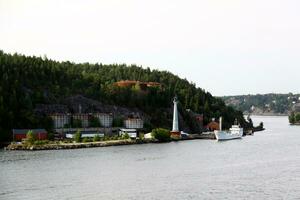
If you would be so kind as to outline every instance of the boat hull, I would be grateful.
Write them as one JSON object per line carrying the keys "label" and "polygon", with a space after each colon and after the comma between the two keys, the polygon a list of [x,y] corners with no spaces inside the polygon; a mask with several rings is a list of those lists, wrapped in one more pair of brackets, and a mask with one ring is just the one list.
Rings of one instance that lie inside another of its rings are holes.
{"label": "boat hull", "polygon": [[238,139],[242,137],[243,133],[241,132],[236,133],[232,133],[224,131],[214,131],[215,136],[218,141],[225,140],[229,140]]}

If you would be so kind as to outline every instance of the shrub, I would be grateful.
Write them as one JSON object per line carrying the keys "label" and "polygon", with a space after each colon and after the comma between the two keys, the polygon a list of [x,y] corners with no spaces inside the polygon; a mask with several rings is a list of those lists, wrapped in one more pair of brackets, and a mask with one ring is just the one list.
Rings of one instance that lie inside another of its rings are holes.
{"label": "shrub", "polygon": [[81,136],[81,132],[79,130],[75,133],[74,137],[74,141],[78,143],[81,142],[81,138],[82,140]]}
{"label": "shrub", "polygon": [[49,140],[36,140],[35,142],[34,140],[34,145],[44,145],[49,143]]}
{"label": "shrub", "polygon": [[161,128],[156,128],[158,129],[153,129],[152,132],[152,136],[156,139],[161,142],[165,142],[170,141],[170,137],[171,135],[169,130]]}
{"label": "shrub", "polygon": [[92,140],[93,139],[89,138],[86,137],[82,139],[83,144],[84,143],[91,142]]}
{"label": "shrub", "polygon": [[98,134],[94,136],[93,141],[96,142],[96,141],[100,141],[100,139],[101,139],[99,135]]}
{"label": "shrub", "polygon": [[48,135],[48,140],[54,140],[54,133],[53,132],[49,132]]}
{"label": "shrub", "polygon": [[292,125],[293,124],[295,123],[295,116],[294,112],[292,112],[289,117],[289,121]]}
{"label": "shrub", "polygon": [[128,133],[124,133],[126,134],[122,135],[122,138],[125,139],[129,139],[130,137]]}
{"label": "shrub", "polygon": [[295,114],[295,120],[296,122],[300,122],[300,113],[296,113],[298,114]]}

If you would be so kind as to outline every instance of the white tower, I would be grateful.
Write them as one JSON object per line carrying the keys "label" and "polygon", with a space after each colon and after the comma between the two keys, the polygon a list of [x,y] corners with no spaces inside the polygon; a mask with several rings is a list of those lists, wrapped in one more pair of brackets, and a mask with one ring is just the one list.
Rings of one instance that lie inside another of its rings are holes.
{"label": "white tower", "polygon": [[177,97],[174,97],[173,103],[174,103],[173,119],[173,123],[172,132],[179,132],[178,117],[177,102],[178,104]]}

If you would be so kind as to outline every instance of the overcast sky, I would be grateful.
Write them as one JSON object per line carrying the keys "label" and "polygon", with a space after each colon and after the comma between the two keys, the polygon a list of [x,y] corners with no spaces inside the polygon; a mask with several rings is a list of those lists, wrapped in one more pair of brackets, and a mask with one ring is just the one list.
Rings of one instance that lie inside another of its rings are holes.
{"label": "overcast sky", "polygon": [[273,92],[280,93],[300,93],[300,0],[294,0],[159,0],[66,0],[62,1],[50,0],[0,0],[0,49],[10,53],[16,52],[28,55],[45,55],[49,58],[59,60],[68,60],[76,62],[91,62],[136,64],[155,69],[167,70],[191,81],[215,95],[225,95],[267,93]]}

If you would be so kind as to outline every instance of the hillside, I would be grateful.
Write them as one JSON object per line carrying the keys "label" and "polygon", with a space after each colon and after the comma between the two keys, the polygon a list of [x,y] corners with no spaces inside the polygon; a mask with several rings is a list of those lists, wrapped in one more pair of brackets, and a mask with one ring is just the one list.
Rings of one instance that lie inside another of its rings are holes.
{"label": "hillside", "polygon": [[229,96],[226,96],[221,98],[225,101],[226,105],[231,106],[238,110],[240,110],[246,114],[251,113],[249,114],[262,115],[287,115],[293,110],[294,106],[300,102],[300,94],[294,94],[290,93],[288,94],[268,94],[260,95],[262,94],[252,95]]}
{"label": "hillside", "polygon": [[[117,64],[105,65],[100,63],[92,64],[86,63],[76,64],[68,61],[64,62],[58,62],[45,58],[25,56],[17,54],[11,55],[0,51],[0,132],[1,140],[9,140],[10,133],[12,128],[30,128],[41,127],[51,130],[51,121],[44,115],[37,113],[41,107],[53,107],[58,109],[66,107],[73,112],[74,104],[67,99],[76,97],[82,100],[87,104],[88,112],[98,109],[103,109],[109,111],[116,108],[130,112],[136,110],[147,118],[147,128],[158,127],[163,127],[170,128],[172,119],[172,99],[176,94],[180,102],[179,106],[181,123],[186,128],[193,132],[198,132],[193,120],[185,109],[189,109],[196,113],[204,113],[204,124],[208,123],[212,117],[217,118],[222,115],[225,119],[224,126],[229,127],[233,122],[236,117],[244,127],[248,125],[241,112],[225,105],[224,101],[219,98],[215,98],[209,93],[186,80],[166,71],[152,70],[133,65]],[[149,85],[143,89],[140,84],[132,87],[122,87],[115,83],[123,80],[131,80],[145,82]]]}

